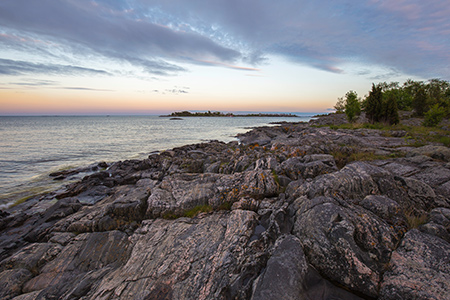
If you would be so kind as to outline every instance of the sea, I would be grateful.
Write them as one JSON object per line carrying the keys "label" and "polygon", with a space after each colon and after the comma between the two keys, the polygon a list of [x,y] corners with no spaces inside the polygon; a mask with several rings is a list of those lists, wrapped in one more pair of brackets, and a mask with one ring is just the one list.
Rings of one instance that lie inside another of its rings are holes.
{"label": "sea", "polygon": [[[59,189],[69,181],[55,181],[49,174],[59,171],[91,166],[103,161],[108,163],[132,159],[145,159],[149,154],[185,145],[214,140],[226,142],[237,140],[236,135],[248,131],[252,128],[283,121],[292,122],[309,121],[314,114],[299,114],[298,118],[286,117],[186,117],[181,120],[173,120],[167,117],[149,116],[0,116],[0,210],[33,196]],[[81,173],[69,179],[77,180],[89,174]]]}

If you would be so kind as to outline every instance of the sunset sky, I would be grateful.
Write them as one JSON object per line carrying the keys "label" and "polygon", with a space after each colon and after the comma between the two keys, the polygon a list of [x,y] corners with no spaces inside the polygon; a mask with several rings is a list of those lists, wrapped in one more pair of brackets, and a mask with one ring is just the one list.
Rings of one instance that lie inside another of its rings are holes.
{"label": "sunset sky", "polygon": [[372,82],[439,79],[450,80],[450,6],[448,0],[368,0],[364,1],[242,0],[119,0],[115,1],[57,0],[0,0],[0,115],[55,114],[156,114],[179,110],[215,110],[227,112],[247,111],[276,112],[324,112],[332,108],[338,98],[353,89],[362,97],[369,91]]}

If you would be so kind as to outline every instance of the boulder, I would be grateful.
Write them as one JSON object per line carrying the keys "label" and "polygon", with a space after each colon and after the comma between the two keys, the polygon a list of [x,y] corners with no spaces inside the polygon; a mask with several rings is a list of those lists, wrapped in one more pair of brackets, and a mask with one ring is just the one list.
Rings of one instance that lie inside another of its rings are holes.
{"label": "boulder", "polygon": [[400,228],[396,230],[385,221],[372,213],[357,206],[347,205],[341,201],[328,197],[317,197],[310,200],[305,197],[296,200],[297,209],[293,233],[300,239],[308,261],[321,275],[354,291],[375,298],[378,294],[378,286],[382,279],[382,275],[385,267],[389,262],[390,253],[395,249],[406,228]]}
{"label": "boulder", "polygon": [[255,282],[251,300],[266,300],[279,299],[306,300],[310,299],[321,300],[331,299],[340,300],[357,300],[363,299],[333,285],[319,276],[315,270],[307,263],[306,258],[303,252],[300,240],[290,234],[277,240],[272,255],[268,261],[265,269]]}

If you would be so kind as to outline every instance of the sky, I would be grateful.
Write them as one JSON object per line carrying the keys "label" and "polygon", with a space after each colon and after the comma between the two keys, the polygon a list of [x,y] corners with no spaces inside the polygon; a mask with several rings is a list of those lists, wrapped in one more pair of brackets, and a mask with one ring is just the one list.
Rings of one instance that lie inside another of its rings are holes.
{"label": "sky", "polygon": [[0,0],[0,115],[109,114],[157,114],[180,110],[236,112],[242,111],[263,112],[325,112],[332,109],[338,98],[353,89],[361,97],[367,94],[373,83],[437,78],[450,81],[450,6],[448,0],[363,0],[359,1],[249,0],[95,0]]}

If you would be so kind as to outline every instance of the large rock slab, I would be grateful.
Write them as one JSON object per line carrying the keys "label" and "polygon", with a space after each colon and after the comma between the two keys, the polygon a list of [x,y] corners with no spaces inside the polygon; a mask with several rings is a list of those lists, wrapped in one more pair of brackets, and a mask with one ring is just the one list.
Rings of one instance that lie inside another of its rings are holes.
{"label": "large rock slab", "polygon": [[28,292],[40,291],[39,295],[43,297],[60,297],[61,300],[64,294],[70,295],[72,290],[77,290],[78,285],[82,284],[86,274],[98,272],[119,266],[127,261],[129,254],[129,242],[126,234],[119,231],[112,231],[108,232],[100,232],[80,234],[72,242],[62,249],[60,253],[42,267],[38,275],[26,282],[23,287],[23,292],[30,293]]}
{"label": "large rock slab", "polygon": [[435,236],[423,233],[417,230],[411,230],[405,236],[399,248],[394,251],[386,273],[384,275],[384,280],[381,285],[380,299],[448,299],[450,292],[450,244],[447,242]]}
{"label": "large rock slab", "polygon": [[255,199],[260,199],[273,196],[277,194],[279,187],[271,171],[267,170],[254,170],[227,175],[229,174],[178,174],[171,176],[165,177],[161,184],[154,188],[148,200],[148,205],[146,213],[146,218],[150,218],[163,217],[169,215],[182,216],[184,212],[197,206],[202,205],[210,205],[215,208],[219,208],[222,204],[227,203],[231,204],[238,201],[243,197],[251,197]]}
{"label": "large rock slab", "polygon": [[250,292],[251,284],[249,278],[256,277],[263,265],[258,258],[250,255],[248,244],[257,222],[257,214],[251,211],[235,210],[228,213],[218,213],[194,219],[181,218],[173,221],[160,219],[145,221],[143,225],[131,238],[133,249],[126,264],[104,278],[97,288],[88,294],[87,299],[229,299],[235,297],[241,297]]}

